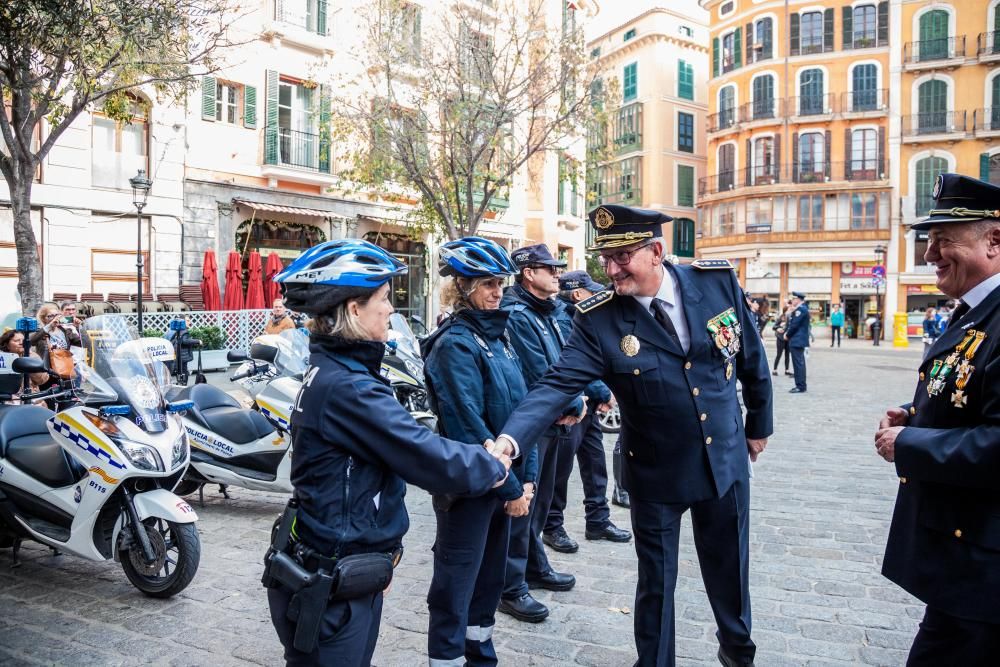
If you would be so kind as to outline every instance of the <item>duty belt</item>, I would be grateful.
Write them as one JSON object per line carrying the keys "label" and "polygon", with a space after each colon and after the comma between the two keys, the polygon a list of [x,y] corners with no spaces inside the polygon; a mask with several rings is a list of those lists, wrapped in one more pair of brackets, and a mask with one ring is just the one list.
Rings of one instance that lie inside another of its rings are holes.
{"label": "duty belt", "polygon": [[[313,572],[318,570],[331,571],[336,565],[338,558],[324,556],[300,540],[289,546],[290,554],[306,569]],[[404,550],[401,545],[391,551],[385,552],[357,552],[361,553],[380,553],[387,557],[395,568],[401,560]],[[355,554],[343,554],[346,555],[357,555]]]}

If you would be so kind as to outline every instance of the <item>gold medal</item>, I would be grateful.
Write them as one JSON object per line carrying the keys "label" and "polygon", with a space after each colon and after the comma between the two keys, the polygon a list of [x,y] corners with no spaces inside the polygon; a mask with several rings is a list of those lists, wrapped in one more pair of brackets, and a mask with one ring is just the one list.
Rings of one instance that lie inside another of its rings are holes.
{"label": "gold medal", "polygon": [[951,399],[952,403],[957,408],[963,408],[967,402],[967,398],[961,389],[959,389],[952,393]]}
{"label": "gold medal", "polygon": [[727,382],[732,378],[733,372],[733,364],[731,360],[726,364],[726,368],[725,375]]}
{"label": "gold medal", "polygon": [[637,355],[640,349],[640,342],[634,335],[627,335],[620,340],[620,348],[626,356],[631,357]]}

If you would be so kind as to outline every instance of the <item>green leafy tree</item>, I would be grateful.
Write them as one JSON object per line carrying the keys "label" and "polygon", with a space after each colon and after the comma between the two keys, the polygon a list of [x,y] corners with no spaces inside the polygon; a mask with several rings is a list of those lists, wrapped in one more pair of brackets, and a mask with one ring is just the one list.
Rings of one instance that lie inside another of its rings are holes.
{"label": "green leafy tree", "polygon": [[342,155],[344,181],[383,196],[389,192],[416,205],[408,209],[408,221],[415,233],[436,232],[452,239],[474,234],[488,212],[503,207],[514,178],[534,155],[563,147],[577,139],[592,109],[589,102],[591,71],[584,53],[582,30],[576,27],[574,10],[567,8],[560,26],[547,13],[553,4],[537,0],[499,0],[489,3],[426,3],[423,10],[402,0],[375,0],[361,19],[366,33],[366,47],[360,56],[360,73],[353,80],[332,86],[336,90],[361,92],[335,99],[334,141],[347,148]]}
{"label": "green leafy tree", "polygon": [[32,185],[39,166],[68,127],[86,110],[98,109],[111,118],[125,124],[131,120],[130,90],[146,89],[165,99],[179,99],[196,78],[215,70],[214,60],[223,48],[234,44],[226,34],[239,9],[231,0],[5,0],[0,3],[0,98],[5,106],[0,116],[0,171],[10,192],[18,265],[18,285],[23,313],[34,313],[42,301],[42,278],[36,239],[30,220]]}

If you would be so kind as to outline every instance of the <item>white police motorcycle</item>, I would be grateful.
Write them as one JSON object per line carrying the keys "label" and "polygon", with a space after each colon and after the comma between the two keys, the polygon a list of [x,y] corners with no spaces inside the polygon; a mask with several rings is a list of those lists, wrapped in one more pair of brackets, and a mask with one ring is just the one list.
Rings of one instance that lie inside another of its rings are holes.
{"label": "white police motorcycle", "polygon": [[[190,405],[183,402],[168,403],[161,392],[170,380],[164,362],[173,359],[173,349],[160,338],[136,339],[120,316],[103,316],[86,320],[81,331],[86,362],[77,359],[72,373],[50,390],[21,394],[19,399],[57,398],[65,408],[56,413],[38,405],[0,405],[0,547],[13,547],[15,566],[22,540],[33,540],[59,551],[95,561],[118,560],[130,582],[148,596],[167,598],[183,590],[197,573],[200,557],[200,542],[193,508],[172,492],[188,463],[189,449],[179,416]],[[11,369],[19,374],[52,372],[38,358],[20,357],[11,360]],[[20,384],[19,378],[8,389],[7,401]]]}

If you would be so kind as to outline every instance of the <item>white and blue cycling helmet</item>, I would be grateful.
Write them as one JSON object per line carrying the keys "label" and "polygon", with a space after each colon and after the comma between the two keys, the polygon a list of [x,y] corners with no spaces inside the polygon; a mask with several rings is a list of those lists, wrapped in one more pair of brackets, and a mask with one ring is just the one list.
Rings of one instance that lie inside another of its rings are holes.
{"label": "white and blue cycling helmet", "polygon": [[307,250],[272,279],[280,285],[285,304],[290,310],[316,315],[330,312],[336,305],[351,298],[362,296],[378,288],[394,277],[407,273],[407,266],[383,249],[369,242],[356,239],[344,239],[323,243]]}
{"label": "white and blue cycling helmet", "polygon": [[517,273],[517,269],[507,253],[499,244],[484,238],[472,236],[444,243],[439,250],[439,275],[444,276],[453,276],[470,278],[491,277],[505,277]]}

